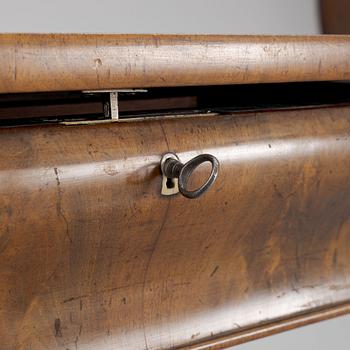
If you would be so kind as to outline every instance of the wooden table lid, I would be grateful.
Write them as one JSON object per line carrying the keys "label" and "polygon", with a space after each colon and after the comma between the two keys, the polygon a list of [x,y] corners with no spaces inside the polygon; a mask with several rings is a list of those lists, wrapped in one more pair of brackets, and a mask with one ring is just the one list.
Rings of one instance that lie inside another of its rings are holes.
{"label": "wooden table lid", "polygon": [[162,35],[104,35],[62,34],[0,34],[0,93],[9,93],[51,91],[63,91],[152,87],[187,86],[308,81],[350,80],[350,36],[272,36]]}

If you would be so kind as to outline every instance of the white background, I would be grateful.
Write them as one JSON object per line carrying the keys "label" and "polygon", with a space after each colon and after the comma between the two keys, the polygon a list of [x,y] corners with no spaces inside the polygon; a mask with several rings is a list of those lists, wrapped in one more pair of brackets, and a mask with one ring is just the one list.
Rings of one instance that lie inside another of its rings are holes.
{"label": "white background", "polygon": [[317,34],[320,30],[317,1],[313,0],[170,0],[97,0],[0,0],[0,32],[80,32],[129,33],[170,33],[247,34],[265,33],[278,34]]}

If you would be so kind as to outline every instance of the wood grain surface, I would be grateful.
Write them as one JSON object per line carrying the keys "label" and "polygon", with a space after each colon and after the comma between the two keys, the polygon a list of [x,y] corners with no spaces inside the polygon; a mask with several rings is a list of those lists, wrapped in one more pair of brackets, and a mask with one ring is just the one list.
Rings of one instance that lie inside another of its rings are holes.
{"label": "wood grain surface", "polygon": [[97,35],[35,34],[1,34],[0,39],[0,93],[50,91],[85,90],[123,88],[232,84],[333,80],[350,80],[350,36],[222,36],[138,35]]}
{"label": "wood grain surface", "polygon": [[[0,129],[0,350],[92,350],[168,349],[181,348],[217,349],[237,342],[238,338],[246,340],[349,311],[350,296],[350,107],[240,114],[211,117],[175,118],[170,120],[83,126],[39,126]],[[183,163],[199,153],[212,153],[220,162],[220,172],[216,183],[205,195],[193,201],[180,196],[160,197],[161,179],[159,165],[161,155],[168,151],[176,151]]]}
{"label": "wood grain surface", "polygon": [[321,0],[321,8],[323,31],[327,34],[350,34],[350,0]]}

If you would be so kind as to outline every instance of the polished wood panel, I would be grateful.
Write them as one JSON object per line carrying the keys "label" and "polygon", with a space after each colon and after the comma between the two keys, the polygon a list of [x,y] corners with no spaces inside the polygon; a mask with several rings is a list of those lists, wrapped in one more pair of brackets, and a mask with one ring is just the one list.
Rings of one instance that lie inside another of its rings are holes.
{"label": "polished wood panel", "polygon": [[[0,129],[0,336],[2,349],[68,350],[165,349],[189,347],[220,348],[227,338],[239,337],[244,332],[254,333],[255,337],[273,333],[278,321],[288,329],[294,318],[308,314],[302,322],[311,322],[311,313],[331,318],[335,306],[350,303],[350,107],[332,108],[256,113],[84,126],[39,126]],[[161,154],[174,150],[183,162],[200,153],[211,153],[219,159],[221,165],[218,179],[211,190],[195,201],[180,196],[160,197],[161,179],[159,165]],[[348,311],[348,306],[335,312]]]}
{"label": "polished wood panel", "polygon": [[321,0],[321,5],[322,21],[323,29],[324,33],[329,34],[350,34],[350,0]]}
{"label": "polished wood panel", "polygon": [[80,90],[166,86],[257,83],[303,81],[342,80],[350,80],[350,36],[279,36],[239,36],[121,35],[11,34],[1,34],[0,39],[0,93],[17,92]]}

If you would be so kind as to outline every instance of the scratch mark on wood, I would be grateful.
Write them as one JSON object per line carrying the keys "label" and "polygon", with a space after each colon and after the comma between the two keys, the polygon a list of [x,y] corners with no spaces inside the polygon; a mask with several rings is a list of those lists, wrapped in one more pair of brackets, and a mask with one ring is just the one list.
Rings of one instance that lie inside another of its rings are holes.
{"label": "scratch mark on wood", "polygon": [[[162,232],[163,232],[164,227],[167,220],[170,207],[171,199],[172,198],[169,198],[167,206],[160,228],[153,244],[151,253],[147,262],[144,274],[143,282],[142,297],[142,310],[145,311],[144,307],[145,293],[147,277],[149,269],[151,265],[152,259]],[[146,329],[145,325],[145,321],[143,319],[143,328],[144,338],[146,349],[149,349],[145,329]],[[160,124],[163,131],[164,131],[162,126],[160,122]]]}
{"label": "scratch mark on wood", "polygon": [[54,323],[55,333],[55,337],[62,337],[61,326],[61,321],[58,317],[57,320],[56,318]]}
{"label": "scratch mark on wood", "polygon": [[165,139],[165,140],[167,147],[167,151],[170,151],[169,143],[168,140],[167,135],[163,126],[162,122],[160,120],[159,122],[160,126]]}
{"label": "scratch mark on wood", "polygon": [[73,297],[63,300],[63,303],[66,303],[77,300],[80,300],[80,309],[82,309],[82,300],[80,299],[89,297],[89,295],[83,295],[81,296]]}
{"label": "scratch mark on wood", "polygon": [[77,335],[74,342],[75,344],[75,349],[77,350],[78,348],[79,335],[78,337]]}
{"label": "scratch mark on wood", "polygon": [[193,339],[199,336],[200,334],[200,332],[196,333],[191,336],[191,339]]}
{"label": "scratch mark on wood", "polygon": [[335,249],[333,255],[332,259],[333,267],[336,267],[337,263],[337,249]]}
{"label": "scratch mark on wood", "polygon": [[61,182],[60,182],[58,169],[55,166],[54,171],[56,179],[57,187],[57,200],[56,205],[57,213],[61,216],[65,223],[66,228],[65,232],[68,239],[69,239],[70,243],[72,243],[72,239],[69,233],[69,228],[67,219],[63,211],[62,206],[62,195]]}
{"label": "scratch mark on wood", "polygon": [[218,271],[219,267],[220,266],[216,266],[210,275],[210,277],[213,277],[216,272]]}

